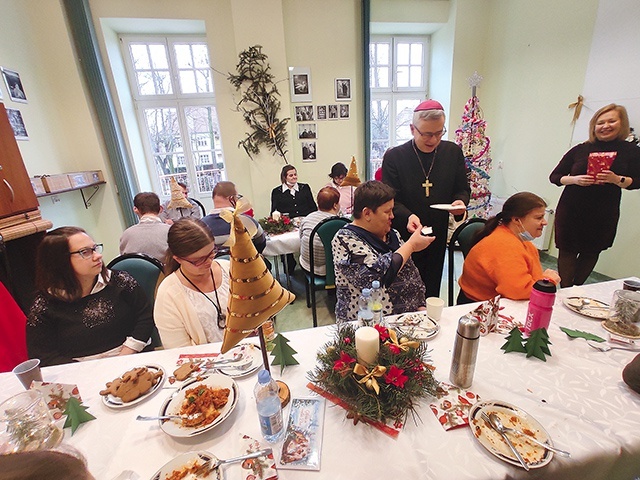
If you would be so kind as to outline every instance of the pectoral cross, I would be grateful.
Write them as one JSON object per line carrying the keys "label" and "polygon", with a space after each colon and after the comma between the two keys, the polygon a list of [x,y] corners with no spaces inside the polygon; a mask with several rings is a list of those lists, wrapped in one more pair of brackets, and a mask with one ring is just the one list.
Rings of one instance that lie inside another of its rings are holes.
{"label": "pectoral cross", "polygon": [[434,184],[430,183],[428,178],[427,177],[425,181],[422,185],[425,189],[425,196],[428,197],[429,197],[430,193],[430,187],[434,186],[432,185]]}

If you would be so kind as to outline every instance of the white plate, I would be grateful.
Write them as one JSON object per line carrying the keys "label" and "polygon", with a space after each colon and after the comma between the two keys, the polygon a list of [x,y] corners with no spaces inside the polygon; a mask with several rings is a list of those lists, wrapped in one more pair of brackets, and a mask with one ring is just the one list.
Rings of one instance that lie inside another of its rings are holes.
{"label": "white plate", "polygon": [[441,210],[449,211],[456,210],[463,208],[467,208],[466,207],[459,205],[454,206],[450,204],[432,204],[434,205],[430,205],[430,208]]}
{"label": "white plate", "polygon": [[[479,402],[471,406],[469,416],[471,431],[478,442],[492,454],[498,458],[515,466],[522,467],[500,435],[480,417],[483,411],[488,414],[492,412],[496,412],[506,427],[515,427],[523,431],[532,431],[535,438],[552,446],[554,445],[549,435],[541,424],[525,411],[505,402],[492,400]],[[525,437],[514,434],[507,434],[518,451],[525,458],[531,469],[540,468],[548,464],[553,457],[553,452],[542,447],[526,441]],[[540,460],[531,462],[528,455],[544,450]],[[511,422],[514,418],[518,425]]]}
{"label": "white plate", "polygon": [[251,343],[243,343],[238,345],[217,359],[231,359],[240,354],[243,356],[242,360],[232,364],[222,366],[217,368],[219,372],[224,374],[233,378],[242,377],[250,374],[258,370],[263,364],[262,352],[259,346]]}
{"label": "white plate", "polygon": [[230,392],[227,404],[222,408],[219,416],[211,423],[207,425],[198,427],[183,427],[180,422],[171,420],[165,421],[159,421],[160,427],[163,431],[171,436],[178,437],[191,437],[208,431],[220,424],[232,413],[238,403],[239,391],[236,382],[231,378],[223,374],[215,373],[201,380],[195,379],[185,382],[180,388],[164,401],[160,409],[159,416],[179,414],[180,409],[185,397],[185,391],[198,385],[205,385],[214,388],[229,388]]}
{"label": "white plate", "polygon": [[[163,368],[159,365],[151,364],[141,365],[133,367],[127,371],[137,368],[145,367],[152,372],[161,372],[162,376],[158,380],[156,384],[145,394],[130,402],[124,403],[121,399],[110,394],[102,397],[102,401],[104,405],[110,408],[117,409],[128,408],[144,401],[153,395],[157,391],[160,389],[166,378],[166,374]],[[127,372],[123,372],[123,374]]]}
{"label": "white plate", "polygon": [[[563,300],[563,304],[569,309],[574,312],[589,318],[600,320],[607,319],[609,314],[609,305],[605,303],[592,298],[582,297],[568,297]],[[591,302],[587,305],[583,304],[583,300],[588,300]]]}
{"label": "white plate", "polygon": [[[198,452],[189,452],[178,456],[163,466],[159,471],[155,473],[151,480],[164,480],[175,471],[197,464],[200,465],[209,460],[218,460],[215,456],[205,451],[200,451]],[[220,469],[216,469],[216,471],[211,473],[207,478],[211,480],[220,480]],[[182,480],[196,480],[195,475],[189,474]]]}
{"label": "white plate", "polygon": [[440,328],[439,323],[427,316],[427,311],[420,311],[402,314],[386,316],[385,323],[389,326],[394,328],[404,335],[410,335],[417,339],[422,341],[430,339],[436,336],[439,332]]}

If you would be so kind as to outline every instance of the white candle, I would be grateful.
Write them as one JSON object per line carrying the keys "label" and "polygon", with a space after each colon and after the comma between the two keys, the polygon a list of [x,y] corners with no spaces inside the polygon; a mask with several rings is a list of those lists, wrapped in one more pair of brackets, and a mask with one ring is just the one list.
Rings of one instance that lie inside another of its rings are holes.
{"label": "white candle", "polygon": [[275,210],[272,212],[272,216],[273,220],[278,221],[279,221],[281,217],[281,213],[279,211]]}
{"label": "white candle", "polygon": [[357,329],[355,333],[355,342],[358,362],[367,365],[371,365],[375,363],[379,350],[379,333],[375,328],[368,326],[364,326]]}

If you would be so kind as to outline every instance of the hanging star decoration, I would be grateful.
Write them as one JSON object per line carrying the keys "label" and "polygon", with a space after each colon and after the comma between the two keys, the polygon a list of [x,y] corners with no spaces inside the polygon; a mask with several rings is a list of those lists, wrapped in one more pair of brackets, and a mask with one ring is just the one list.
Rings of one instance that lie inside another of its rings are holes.
{"label": "hanging star decoration", "polygon": [[88,407],[84,406],[76,397],[70,397],[67,402],[64,413],[67,417],[63,428],[71,427],[72,436],[81,424],[96,419],[93,415],[86,411]]}

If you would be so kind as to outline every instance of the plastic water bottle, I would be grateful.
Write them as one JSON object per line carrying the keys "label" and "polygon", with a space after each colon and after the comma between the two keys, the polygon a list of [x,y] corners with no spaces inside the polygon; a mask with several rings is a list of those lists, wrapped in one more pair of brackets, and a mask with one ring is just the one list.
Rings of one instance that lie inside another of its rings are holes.
{"label": "plastic water bottle", "polygon": [[372,300],[371,297],[371,290],[368,288],[363,288],[358,304],[359,305],[358,318],[359,322],[363,325],[368,326],[372,325],[373,321],[373,313],[371,307]]}
{"label": "plastic water bottle", "polygon": [[278,441],[284,431],[282,409],[278,393],[279,387],[275,381],[267,370],[261,370],[258,375],[258,382],[254,389],[254,393],[256,401],[262,435],[267,442],[274,443]]}
{"label": "plastic water bottle", "polygon": [[543,279],[538,281],[534,284],[532,289],[525,323],[524,332],[527,336],[532,331],[540,328],[544,328],[548,329],[555,300],[556,292],[556,285],[547,279]]}
{"label": "plastic water bottle", "polygon": [[376,280],[372,281],[371,296],[371,308],[373,315],[373,324],[382,324],[382,290],[380,286],[380,282]]}

